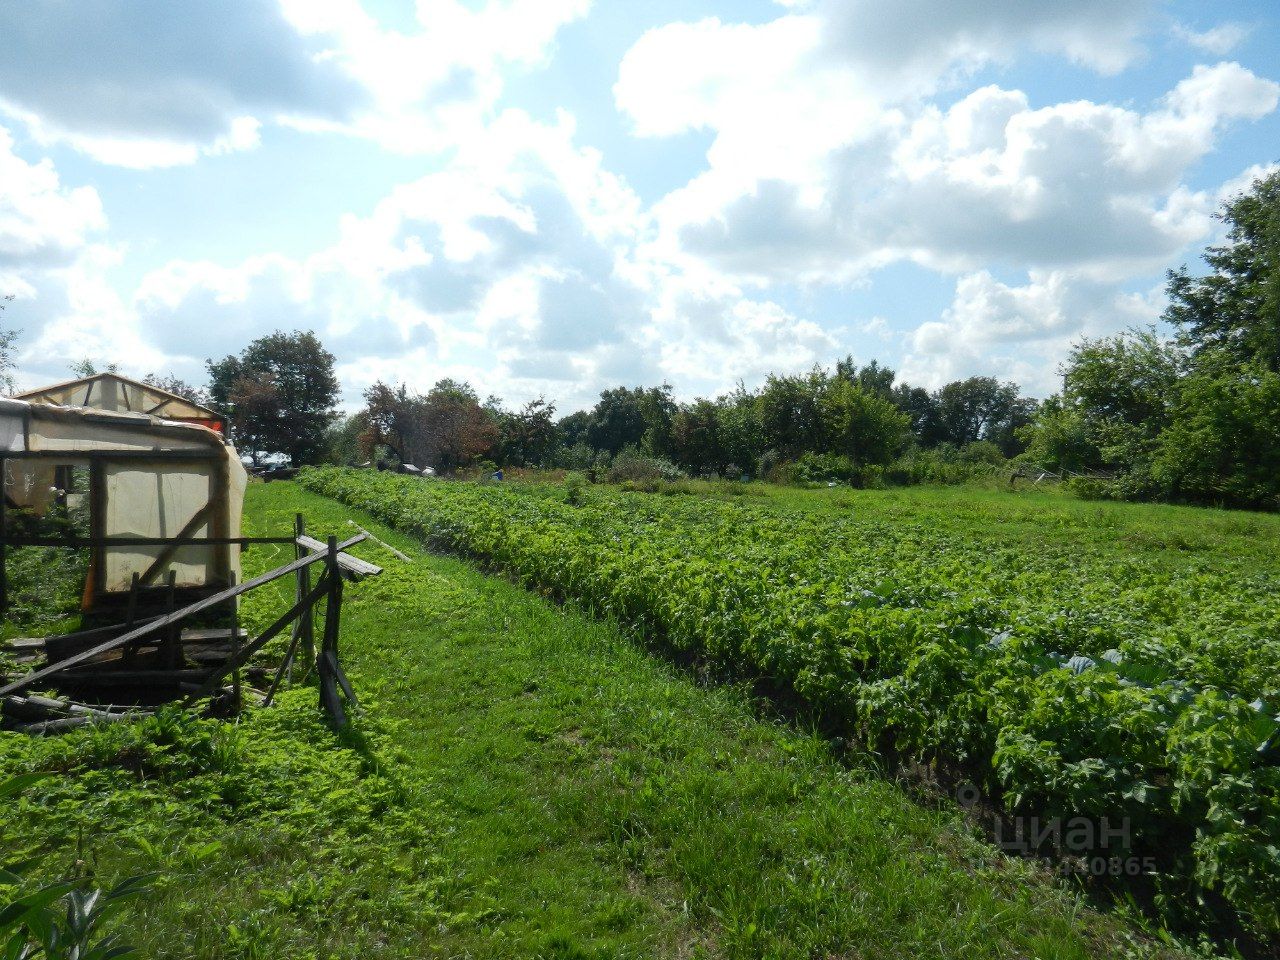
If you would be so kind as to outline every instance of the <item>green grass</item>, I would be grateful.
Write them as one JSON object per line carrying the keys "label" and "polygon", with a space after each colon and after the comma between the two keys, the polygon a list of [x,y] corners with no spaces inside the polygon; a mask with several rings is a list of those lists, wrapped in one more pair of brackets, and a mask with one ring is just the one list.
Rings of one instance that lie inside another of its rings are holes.
{"label": "green grass", "polygon": [[[347,589],[341,656],[368,708],[351,733],[338,738],[314,718],[314,691],[303,687],[277,708],[254,712],[237,727],[166,717],[138,731],[97,731],[42,741],[0,733],[0,773],[40,767],[67,771],[0,815],[0,838],[24,852],[47,841],[52,863],[81,855],[104,877],[146,868],[163,872],[162,889],[131,916],[132,939],[155,957],[1073,957],[1159,953],[1119,918],[1100,915],[1031,866],[1003,858],[974,837],[954,809],[925,809],[855,758],[836,759],[828,743],[793,724],[760,715],[761,705],[735,686],[708,687],[642,650],[619,630],[420,547],[355,510],[280,483],[249,488],[245,533],[280,532],[300,509],[314,535],[347,534],[351,517],[415,557],[409,566],[370,546],[357,552],[386,565],[386,574]],[[288,586],[261,591],[244,613],[250,622],[264,622],[286,604]],[[284,551],[259,547],[246,557],[246,576],[284,561]]]}

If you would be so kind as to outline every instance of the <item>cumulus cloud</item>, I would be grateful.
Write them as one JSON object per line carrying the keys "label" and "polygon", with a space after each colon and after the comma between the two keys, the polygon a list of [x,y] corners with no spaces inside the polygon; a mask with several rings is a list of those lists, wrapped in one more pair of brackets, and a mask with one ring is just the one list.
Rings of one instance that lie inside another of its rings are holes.
{"label": "cumulus cloud", "polygon": [[901,373],[907,380],[934,387],[955,379],[980,374],[1015,380],[1032,395],[1045,396],[1058,389],[1055,365],[1081,335],[1097,336],[1156,321],[1164,304],[1160,288],[1143,293],[1126,292],[1116,284],[1062,271],[1032,271],[1023,285],[1006,284],[984,269],[958,277],[952,302],[940,319],[920,324],[911,334]]}
{"label": "cumulus cloud", "polygon": [[929,92],[939,80],[957,69],[968,71],[994,61],[1007,61],[1026,49],[1061,55],[1102,73],[1115,73],[1127,66],[1142,52],[1138,40],[1153,5],[1147,0],[1075,0],[1069,3],[1028,3],[1021,0],[902,0],[891,5],[872,0],[820,0],[814,11],[824,22],[825,49],[834,56],[853,63],[878,80],[907,87],[914,92]]}
{"label": "cumulus cloud", "polygon": [[0,65],[0,111],[23,123],[39,144],[64,143],[102,162],[136,168],[171,166],[257,146],[264,123],[280,123],[304,129],[339,130],[373,138],[386,146],[406,150],[439,150],[458,127],[478,125],[501,91],[503,67],[540,62],[560,26],[584,13],[589,0],[494,0],[476,9],[457,0],[419,0],[417,29],[407,34],[383,28],[356,0],[240,0],[232,4],[203,0],[174,3],[163,0],[35,0],[31,3],[0,5],[0,33],[8,41]]}
{"label": "cumulus cloud", "polygon": [[1175,24],[1174,35],[1198,50],[1217,56],[1225,56],[1246,40],[1252,31],[1250,26],[1236,22],[1226,22],[1203,31],[1196,31],[1182,24]]}
{"label": "cumulus cloud", "polygon": [[105,227],[106,221],[99,196],[92,187],[65,187],[49,159],[30,164],[13,152],[14,142],[8,130],[0,126],[0,276],[16,277],[29,269],[66,265],[85,245],[89,236]]}
{"label": "cumulus cloud", "polygon": [[[656,205],[665,256],[699,256],[731,275],[756,282],[849,282],[893,260],[908,259],[943,271],[964,271],[992,262],[1019,268],[1068,268],[1128,275],[1157,266],[1209,231],[1214,197],[1187,188],[1183,179],[1231,123],[1257,119],[1276,109],[1280,86],[1234,63],[1197,67],[1148,111],[1083,100],[1035,108],[1024,93],[991,85],[975,90],[945,110],[926,103],[910,117],[900,110],[884,111],[841,143],[771,170],[762,168],[743,133],[770,129],[767,115],[748,128],[731,111],[709,156],[710,169]],[[804,143],[826,145],[827,127]]]}
{"label": "cumulus cloud", "polygon": [[109,271],[120,263],[120,251],[102,242],[107,223],[98,193],[91,187],[65,185],[51,161],[29,162],[15,153],[10,131],[0,126],[0,295],[17,298],[4,315],[5,327],[22,333],[17,348],[21,386],[64,377],[67,362],[97,353],[136,360],[158,355],[136,338],[130,317],[108,281]]}
{"label": "cumulus cloud", "polygon": [[6,37],[6,52],[0,60],[0,102],[9,114],[24,120],[42,143],[63,141],[106,162],[145,167],[192,161],[201,153],[248,147],[257,139],[252,117],[294,114],[344,118],[360,108],[367,98],[361,86],[336,65],[321,56],[325,46],[301,35],[285,18],[276,0],[247,0],[230,5],[206,0],[189,2],[94,0],[74,4],[51,0],[35,0],[31,3],[0,5],[0,33]]}
{"label": "cumulus cloud", "polygon": [[552,386],[558,396],[614,357],[646,321],[646,291],[640,271],[628,261],[641,219],[635,195],[602,167],[598,153],[573,145],[574,126],[567,117],[548,127],[514,111],[501,116],[482,137],[463,145],[449,166],[393,190],[368,217],[345,219],[340,242],[307,258],[258,257],[233,266],[175,262],[143,278],[134,302],[143,331],[170,352],[197,358],[275,327],[315,329],[345,361],[353,397],[375,377],[386,376],[423,390],[442,375],[469,376],[483,389],[527,397]]}

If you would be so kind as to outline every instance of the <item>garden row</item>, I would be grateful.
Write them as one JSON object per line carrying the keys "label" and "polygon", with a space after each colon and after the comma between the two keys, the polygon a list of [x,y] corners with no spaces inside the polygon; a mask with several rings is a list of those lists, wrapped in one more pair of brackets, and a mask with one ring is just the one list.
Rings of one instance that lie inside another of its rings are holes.
{"label": "garden row", "polygon": [[1123,853],[1151,864],[1157,900],[1185,918],[1239,921],[1265,942],[1280,935],[1280,768],[1277,764],[1280,699],[1280,576],[1223,560],[1172,563],[1158,553],[1104,554],[1062,538],[1011,546],[998,532],[859,512],[802,512],[689,497],[649,497],[590,489],[574,504],[555,488],[512,488],[436,482],[369,472],[329,469],[304,472],[303,486],[365,510],[435,546],[481,559],[547,592],[571,598],[704,660],[790,688],[830,724],[842,725],[882,751],[964,764],[985,791],[1012,813],[1087,820],[1098,826],[1086,855]]}

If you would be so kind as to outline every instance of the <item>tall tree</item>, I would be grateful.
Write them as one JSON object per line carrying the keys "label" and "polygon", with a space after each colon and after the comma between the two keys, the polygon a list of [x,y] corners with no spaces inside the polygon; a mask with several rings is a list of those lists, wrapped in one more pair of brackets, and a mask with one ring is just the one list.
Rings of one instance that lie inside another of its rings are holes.
{"label": "tall tree", "polygon": [[844,379],[861,387],[869,392],[887,398],[893,397],[896,373],[893,369],[882,366],[874,359],[860,369],[851,356],[847,356],[836,363],[836,378]]}
{"label": "tall tree", "polygon": [[[247,437],[258,447],[253,453],[285,455],[293,465],[316,462],[324,455],[327,429],[337,416],[339,385],[334,368],[335,360],[312,331],[288,333],[278,331],[252,342],[241,354],[207,362],[210,380],[209,392],[214,405],[228,412],[239,443],[243,446]],[[275,404],[264,403],[263,385],[269,385],[275,394]]]}
{"label": "tall tree", "polygon": [[824,391],[820,401],[826,437],[824,445],[828,451],[848,457],[856,465],[888,463],[900,450],[909,432],[910,418],[881,393],[871,391],[854,381],[837,376]]}
{"label": "tall tree", "polygon": [[556,407],[542,396],[526,403],[519,411],[513,412],[502,411],[498,422],[500,434],[499,444],[503,462],[515,466],[521,467],[546,465],[554,452],[560,437],[554,418]]}
{"label": "tall tree", "polygon": [[767,445],[788,460],[794,459],[804,452],[820,450],[823,446],[824,428],[821,398],[829,383],[830,377],[823,369],[816,367],[806,375],[794,376],[769,376],[759,394],[758,402],[764,439]]}
{"label": "tall tree", "polygon": [[422,400],[420,417],[414,425],[410,449],[421,451],[419,461],[441,472],[452,472],[492,453],[499,438],[497,427],[470,384],[444,379],[435,384]]}
{"label": "tall tree", "polygon": [[1191,276],[1186,266],[1169,273],[1167,320],[1179,327],[1181,344],[1197,354],[1206,350],[1216,350],[1242,364],[1255,360],[1271,371],[1280,371],[1280,170],[1254,182],[1250,190],[1227,202],[1219,216],[1228,226],[1227,243],[1209,247],[1203,256],[1210,270],[1205,276]]}
{"label": "tall tree", "polygon": [[981,440],[989,440],[998,444],[1008,453],[1017,451],[1016,431],[1031,421],[1036,403],[1020,396],[1018,387],[1010,382],[1002,383],[991,377],[979,376],[949,383],[932,396],[932,408],[924,421],[922,438],[927,445],[946,443],[961,446]]}
{"label": "tall tree", "polygon": [[599,400],[591,412],[587,435],[589,441],[594,448],[615,454],[627,446],[639,447],[643,440],[646,428],[644,413],[641,404],[642,388],[631,389],[619,386],[602,392]]}
{"label": "tall tree", "polygon": [[696,474],[722,472],[728,462],[721,436],[721,407],[714,402],[706,399],[699,399],[693,403],[681,406],[672,420],[671,441],[672,453],[676,463],[689,472]]}

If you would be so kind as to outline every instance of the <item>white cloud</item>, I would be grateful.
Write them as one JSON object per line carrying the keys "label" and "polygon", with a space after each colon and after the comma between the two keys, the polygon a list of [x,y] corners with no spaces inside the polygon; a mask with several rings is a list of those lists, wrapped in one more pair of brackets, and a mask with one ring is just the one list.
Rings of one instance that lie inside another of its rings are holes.
{"label": "white cloud", "polygon": [[1199,50],[1217,56],[1225,56],[1245,41],[1253,30],[1249,25],[1236,22],[1227,22],[1203,31],[1196,31],[1182,24],[1175,24],[1174,29],[1175,36]]}
{"label": "white cloud", "polygon": [[30,164],[13,152],[14,142],[8,130],[0,126],[0,276],[15,275],[28,268],[67,264],[86,243],[89,236],[105,227],[106,222],[99,196],[92,187],[65,188],[49,159]]}
{"label": "white cloud", "polygon": [[1081,335],[1097,336],[1156,321],[1164,305],[1163,294],[1159,288],[1144,294],[1128,293],[1115,284],[1061,271],[1032,271],[1024,285],[1007,285],[983,270],[958,277],[952,303],[939,320],[922,323],[912,333],[900,373],[905,380],[935,388],[951,380],[982,374],[1016,381],[1031,395],[1045,396],[1057,389],[1056,364]]}
{"label": "white cloud", "polygon": [[771,165],[769,150],[757,151],[751,139],[771,137],[771,115],[766,108],[749,125],[731,104],[709,155],[710,169],[660,202],[654,212],[662,232],[654,251],[665,258],[698,257],[744,282],[848,283],[893,260],[908,259],[942,271],[965,271],[993,262],[1019,268],[1065,268],[1126,275],[1155,268],[1209,231],[1214,197],[1185,187],[1184,178],[1230,123],[1257,119],[1276,109],[1280,86],[1234,63],[1198,67],[1147,112],[1084,100],[1034,108],[1024,93],[993,86],[979,88],[945,110],[930,105],[918,106],[910,117],[895,108],[873,116],[832,146],[833,128],[808,111],[808,103],[830,103],[807,85],[803,71],[769,83],[779,89],[796,89],[794,117],[808,117],[821,129],[784,138],[815,149],[776,150],[785,159]]}
{"label": "white cloud", "polygon": [[477,8],[452,0],[418,0],[418,28],[409,34],[385,29],[355,0],[238,0],[230,5],[209,0],[95,0],[74,4],[51,0],[0,5],[0,34],[6,37],[5,55],[0,58],[0,111],[23,124],[40,145],[65,144],[104,163],[140,169],[189,164],[204,156],[257,147],[262,124],[278,123],[305,130],[337,130],[373,138],[385,147],[405,151],[438,151],[451,145],[459,133],[482,124],[503,88],[505,68],[542,62],[559,27],[586,12],[589,0],[492,0]]}
{"label": "white cloud", "polygon": [[875,0],[821,0],[814,9],[824,22],[826,46],[833,56],[850,61],[879,80],[906,85],[914,92],[930,92],[934,84],[956,70],[969,71],[988,63],[1007,61],[1028,50],[1059,55],[1103,73],[1116,73],[1141,55],[1138,40],[1153,5],[1147,0],[1074,0],[1068,3],[1029,3],[1024,0],[902,0],[891,5]]}

